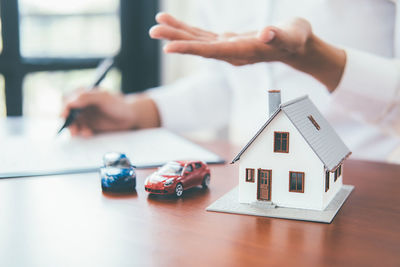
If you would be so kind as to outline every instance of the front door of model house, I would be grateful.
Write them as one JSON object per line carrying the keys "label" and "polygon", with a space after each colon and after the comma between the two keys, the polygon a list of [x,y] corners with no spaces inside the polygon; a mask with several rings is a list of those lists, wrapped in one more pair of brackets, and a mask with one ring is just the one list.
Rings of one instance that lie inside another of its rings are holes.
{"label": "front door of model house", "polygon": [[272,174],[271,170],[262,169],[258,169],[258,197],[256,197],[260,200],[265,200],[270,201],[271,199],[271,187],[270,189],[271,182],[271,178]]}

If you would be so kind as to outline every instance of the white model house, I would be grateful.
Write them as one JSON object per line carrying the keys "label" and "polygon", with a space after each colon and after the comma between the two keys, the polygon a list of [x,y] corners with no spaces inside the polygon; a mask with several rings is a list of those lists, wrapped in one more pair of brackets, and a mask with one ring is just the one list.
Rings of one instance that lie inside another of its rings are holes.
{"label": "white model house", "polygon": [[280,104],[280,91],[269,91],[269,99],[270,117],[262,127],[233,160],[232,163],[239,161],[239,203],[253,203],[261,201],[268,201],[279,207],[299,208],[304,209],[324,210],[333,198],[340,190],[342,186],[342,163],[351,153],[341,139],[307,96],[302,97],[285,103]]}

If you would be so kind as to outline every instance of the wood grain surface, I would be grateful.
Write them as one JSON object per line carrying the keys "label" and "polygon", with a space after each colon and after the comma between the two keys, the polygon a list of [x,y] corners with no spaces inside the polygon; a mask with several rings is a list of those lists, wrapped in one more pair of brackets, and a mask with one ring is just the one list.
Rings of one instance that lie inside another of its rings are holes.
{"label": "wood grain surface", "polygon": [[[326,224],[209,212],[204,211],[207,206],[237,185],[237,165],[211,165],[211,184],[209,190],[195,188],[185,192],[183,198],[148,195],[144,190],[144,179],[154,170],[138,171],[137,192],[129,195],[108,195],[101,192],[99,174],[88,174],[0,180],[0,266],[294,266],[400,266],[400,166],[378,163],[348,160],[343,169],[345,183],[355,185],[355,189],[337,215],[332,224]],[[239,150],[224,142],[216,142],[205,146],[230,160]]]}

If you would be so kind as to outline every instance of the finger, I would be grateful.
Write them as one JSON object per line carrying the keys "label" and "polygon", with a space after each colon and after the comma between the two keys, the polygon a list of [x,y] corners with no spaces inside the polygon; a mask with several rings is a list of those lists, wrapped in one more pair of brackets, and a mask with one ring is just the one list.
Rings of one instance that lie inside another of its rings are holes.
{"label": "finger", "polygon": [[288,26],[280,28],[280,27],[269,26],[260,31],[258,38],[265,43],[290,52],[295,52],[304,45],[308,36],[308,29],[301,25],[298,25],[294,22]]}
{"label": "finger", "polygon": [[167,25],[155,25],[149,30],[149,34],[151,38],[156,39],[178,40],[194,40],[198,38],[190,33],[180,29],[177,29]]}
{"label": "finger", "polygon": [[74,124],[71,124],[68,128],[70,132],[71,136],[76,136],[78,135],[80,130],[79,131],[79,127],[77,123],[72,123]]}
{"label": "finger", "polygon": [[69,115],[70,109],[68,106],[68,103],[75,101],[76,98],[85,91],[85,88],[81,87],[71,92],[69,92],[63,95],[62,97],[62,101],[63,105],[62,109],[60,113],[60,117],[65,118]]}
{"label": "finger", "polygon": [[69,112],[70,109],[77,108],[84,108],[93,105],[100,105],[106,103],[108,98],[109,98],[110,94],[107,92],[95,90],[96,91],[92,91],[84,92],[78,95],[73,99],[68,102],[65,107]]}
{"label": "finger", "polygon": [[210,42],[188,41],[172,41],[163,48],[166,53],[174,53],[189,54],[196,55],[208,58],[222,59],[224,60],[229,59],[240,56],[242,54],[247,54],[249,42],[244,41],[240,42]]}
{"label": "finger", "polygon": [[272,27],[266,27],[258,33],[257,38],[264,43],[268,43],[272,41],[275,37],[276,34]]}
{"label": "finger", "polygon": [[83,114],[80,114],[74,122],[69,127],[70,131],[72,136],[76,136],[89,137],[93,135],[94,131],[91,129],[87,120]]}
{"label": "finger", "polygon": [[178,20],[172,16],[167,13],[161,12],[156,15],[156,21],[161,24],[166,24],[172,27],[186,31],[194,35],[200,35],[204,37],[215,38],[217,37],[217,34],[207,31],[203,30],[199,28],[190,26]]}
{"label": "finger", "polygon": [[80,134],[81,136],[86,138],[89,137],[93,136],[94,135],[93,130],[86,126],[87,125],[82,125],[80,130]]}
{"label": "finger", "polygon": [[172,41],[164,46],[164,52],[169,53],[191,54],[209,58],[213,58],[213,57],[217,56],[218,45],[216,44],[210,45],[210,44],[206,42],[190,41]]}
{"label": "finger", "polygon": [[60,114],[60,118],[61,117],[65,119],[67,118],[70,111],[70,109],[66,107],[64,107],[61,112]]}
{"label": "finger", "polygon": [[264,28],[259,34],[259,39],[264,42],[276,47],[287,51],[292,52],[296,51],[298,44],[296,39],[285,31],[280,28],[274,27],[275,26],[271,26]]}

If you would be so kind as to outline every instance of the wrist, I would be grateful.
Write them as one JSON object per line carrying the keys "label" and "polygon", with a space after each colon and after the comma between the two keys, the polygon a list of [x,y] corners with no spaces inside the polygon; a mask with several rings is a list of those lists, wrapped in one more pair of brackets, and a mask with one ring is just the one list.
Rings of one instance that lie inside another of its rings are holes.
{"label": "wrist", "polygon": [[156,127],[160,127],[160,118],[159,113],[157,107],[155,103],[149,96],[144,93],[140,93],[138,94],[134,94],[126,96],[127,101],[129,106],[131,122],[130,124],[132,129],[152,128]]}
{"label": "wrist", "polygon": [[300,50],[296,53],[289,57],[286,63],[296,69],[309,74],[325,85],[330,92],[334,91],[341,79],[346,62],[346,54],[344,50],[333,46],[325,42],[312,33],[305,42],[304,49]]}

